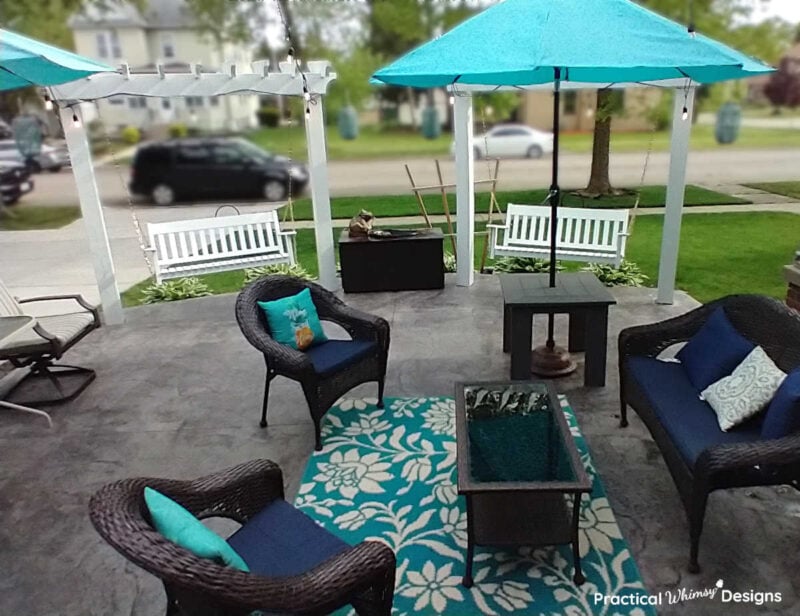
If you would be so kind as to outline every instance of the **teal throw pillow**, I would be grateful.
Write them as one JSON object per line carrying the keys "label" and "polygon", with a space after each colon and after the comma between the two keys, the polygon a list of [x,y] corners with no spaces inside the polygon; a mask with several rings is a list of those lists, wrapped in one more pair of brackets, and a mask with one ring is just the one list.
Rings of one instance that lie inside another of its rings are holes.
{"label": "teal throw pillow", "polygon": [[272,336],[277,342],[291,347],[298,350],[303,350],[328,340],[324,332],[311,296],[310,290],[307,288],[295,295],[268,302],[257,301],[258,305],[264,310]]}
{"label": "teal throw pillow", "polygon": [[221,537],[205,526],[193,514],[176,502],[150,487],[144,487],[144,497],[155,527],[165,538],[190,551],[200,557],[214,560],[241,571],[248,572],[249,568],[240,555]]}

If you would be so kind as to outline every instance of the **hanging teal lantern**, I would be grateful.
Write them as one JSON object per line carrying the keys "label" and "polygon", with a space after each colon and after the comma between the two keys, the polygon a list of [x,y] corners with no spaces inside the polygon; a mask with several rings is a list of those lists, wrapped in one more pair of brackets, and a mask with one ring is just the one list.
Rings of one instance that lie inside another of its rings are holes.
{"label": "hanging teal lantern", "polygon": [[353,140],[357,138],[358,134],[358,114],[355,108],[351,105],[347,105],[340,110],[337,118],[338,124],[338,129],[341,137],[346,140]]}
{"label": "hanging teal lantern", "polygon": [[741,109],[739,105],[735,103],[729,102],[722,105],[718,112],[716,121],[715,134],[716,139],[719,144],[730,144],[735,142],[738,138],[741,122]]}
{"label": "hanging teal lantern", "polygon": [[423,136],[427,139],[437,139],[441,134],[441,124],[439,120],[438,111],[434,105],[429,105],[423,110],[422,117],[421,129]]}

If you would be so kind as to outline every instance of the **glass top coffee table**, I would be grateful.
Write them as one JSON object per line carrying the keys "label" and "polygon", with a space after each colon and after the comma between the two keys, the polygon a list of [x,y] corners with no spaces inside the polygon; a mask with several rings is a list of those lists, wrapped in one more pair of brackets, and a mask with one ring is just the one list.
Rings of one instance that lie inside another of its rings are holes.
{"label": "glass top coffee table", "polygon": [[468,536],[466,567],[462,585],[472,587],[472,563],[475,546],[531,546],[572,544],[575,583],[581,584],[585,581],[580,564],[578,533],[581,495],[591,491],[592,485],[583,465],[554,388],[548,383],[532,381],[456,383],[456,416],[458,492],[466,496]]}

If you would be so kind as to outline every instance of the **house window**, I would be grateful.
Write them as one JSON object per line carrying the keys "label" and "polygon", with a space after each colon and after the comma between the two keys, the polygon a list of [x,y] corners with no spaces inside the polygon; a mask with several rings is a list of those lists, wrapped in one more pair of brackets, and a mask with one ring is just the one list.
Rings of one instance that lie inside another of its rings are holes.
{"label": "house window", "polygon": [[213,97],[209,97],[209,102],[210,106],[215,107],[219,106],[219,98],[216,96],[211,96]]}
{"label": "house window", "polygon": [[110,46],[113,58],[118,59],[122,57],[122,52],[118,34],[115,30],[109,31],[109,36]]}
{"label": "house window", "polygon": [[122,97],[118,96],[114,96],[109,98],[108,99],[109,104],[114,105],[123,105],[125,101],[126,100]]}
{"label": "house window", "polygon": [[176,57],[175,48],[172,33],[162,33],[161,38],[161,49],[163,58],[167,59]]}
{"label": "house window", "polygon": [[101,58],[110,58],[112,57],[118,59],[122,57],[121,47],[118,34],[115,30],[96,33],[97,56]]}
{"label": "house window", "polygon": [[143,109],[147,107],[146,101],[146,97],[129,97],[128,99],[129,107],[132,109]]}
{"label": "house window", "polygon": [[613,90],[608,100],[608,112],[610,113],[617,114],[623,112],[625,107],[625,90]]}
{"label": "house window", "polygon": [[101,58],[108,58],[109,54],[108,41],[105,32],[101,32],[96,34],[97,55]]}
{"label": "house window", "polygon": [[190,108],[197,107],[203,107],[203,97],[195,96],[187,96],[185,100],[186,100],[186,106]]}
{"label": "house window", "polygon": [[162,109],[167,110],[171,109],[171,103],[170,99],[165,98],[161,98],[161,103]]}
{"label": "house window", "polygon": [[577,92],[573,91],[569,91],[564,94],[564,115],[574,115],[577,111]]}

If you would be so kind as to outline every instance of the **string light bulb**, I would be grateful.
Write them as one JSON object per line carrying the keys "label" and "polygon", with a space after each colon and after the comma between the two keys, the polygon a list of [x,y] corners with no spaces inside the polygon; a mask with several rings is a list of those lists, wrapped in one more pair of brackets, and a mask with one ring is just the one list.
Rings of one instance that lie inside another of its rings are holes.
{"label": "string light bulb", "polygon": [[294,55],[294,48],[290,46],[288,50],[287,57],[287,62],[292,63],[294,63],[295,60]]}
{"label": "string light bulb", "polygon": [[449,98],[449,103],[451,106],[454,105],[455,99],[455,97],[451,95]]}
{"label": "string light bulb", "polygon": [[46,111],[51,111],[53,108],[53,103],[47,91],[45,91],[44,96],[44,107]]}
{"label": "string light bulb", "polygon": [[307,89],[304,89],[303,96],[304,101],[308,104],[311,100],[311,95]]}
{"label": "string light bulb", "polygon": [[688,120],[689,116],[689,112],[687,107],[685,106],[683,107],[682,120],[684,121]]}
{"label": "string light bulb", "polygon": [[73,127],[77,128],[81,128],[81,124],[80,120],[75,112],[73,112],[72,123],[73,123]]}

